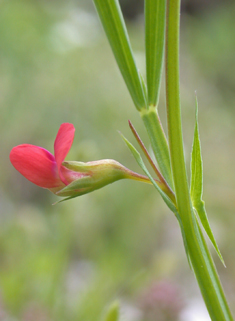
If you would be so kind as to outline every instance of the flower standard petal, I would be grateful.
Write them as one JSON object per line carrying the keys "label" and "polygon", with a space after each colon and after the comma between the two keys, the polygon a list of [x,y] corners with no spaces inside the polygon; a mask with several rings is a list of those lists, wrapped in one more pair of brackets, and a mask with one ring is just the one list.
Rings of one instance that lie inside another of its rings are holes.
{"label": "flower standard petal", "polygon": [[69,151],[72,145],[74,137],[75,129],[73,125],[74,124],[67,123],[63,123],[60,127],[55,140],[54,145],[54,149],[55,159],[60,177],[63,182],[67,185],[68,183],[67,181],[62,174],[60,168],[61,170],[61,165]]}
{"label": "flower standard petal", "polygon": [[46,188],[52,188],[61,186],[65,185],[60,180],[57,168],[55,159],[53,155],[45,149],[40,147],[28,144],[24,144],[14,147],[11,151],[10,156],[10,160],[13,166],[26,178],[33,183],[41,187]]}

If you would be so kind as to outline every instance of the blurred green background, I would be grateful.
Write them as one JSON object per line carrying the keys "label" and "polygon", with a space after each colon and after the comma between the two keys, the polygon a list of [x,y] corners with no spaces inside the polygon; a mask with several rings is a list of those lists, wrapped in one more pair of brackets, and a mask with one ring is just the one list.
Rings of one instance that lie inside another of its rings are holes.
{"label": "blurred green background", "polygon": [[[9,0],[0,3],[0,129],[1,137],[0,182],[0,321],[91,321],[101,320],[108,306],[115,300],[120,300],[122,321],[188,321],[207,320],[194,276],[188,266],[178,225],[174,216],[169,211],[153,187],[135,182],[121,181],[85,196],[52,206],[57,199],[55,195],[32,184],[22,177],[10,164],[9,153],[12,147],[24,143],[39,145],[53,152],[53,143],[60,124],[64,122],[72,122],[76,128],[75,140],[67,160],[89,161],[105,158],[113,158],[135,171],[141,172],[119,135],[118,129],[134,143],[127,121],[132,121],[145,143],[149,146],[147,135],[127,91],[99,22],[91,1]],[[182,1],[181,46],[181,82],[183,127],[187,164],[189,165],[194,123],[195,89],[199,100],[199,119],[204,165],[204,196],[210,221],[227,266],[226,270],[212,251],[233,312],[235,312],[235,140],[235,20],[235,5],[233,1],[189,1]],[[139,69],[144,73],[145,66],[144,43],[143,1],[126,1],[121,1]],[[164,84],[159,109],[165,126]]]}

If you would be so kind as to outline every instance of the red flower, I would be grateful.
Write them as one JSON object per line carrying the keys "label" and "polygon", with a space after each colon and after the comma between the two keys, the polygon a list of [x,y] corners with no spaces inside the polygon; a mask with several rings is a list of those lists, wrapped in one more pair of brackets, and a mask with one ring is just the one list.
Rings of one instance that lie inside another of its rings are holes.
{"label": "red flower", "polygon": [[14,147],[11,151],[10,156],[10,160],[14,167],[26,178],[33,183],[41,187],[46,188],[59,196],[67,196],[71,198],[91,192],[113,182],[124,178],[128,178],[149,183],[148,178],[131,171],[116,161],[107,159],[103,160],[88,162],[87,163],[70,161],[63,162],[70,149],[73,141],[75,129],[73,125],[68,123],[63,123],[60,127],[54,143],[54,156],[48,151],[41,147],[25,144]]}
{"label": "red flower", "polygon": [[84,174],[72,171],[63,166],[62,164],[71,147],[74,137],[75,129],[73,125],[69,123],[63,123],[60,127],[54,143],[54,156],[44,148],[28,144],[25,144],[14,147],[11,151],[10,156],[10,160],[13,166],[26,178],[33,183],[41,187],[49,189],[53,191],[58,191],[73,181],[82,177]]}

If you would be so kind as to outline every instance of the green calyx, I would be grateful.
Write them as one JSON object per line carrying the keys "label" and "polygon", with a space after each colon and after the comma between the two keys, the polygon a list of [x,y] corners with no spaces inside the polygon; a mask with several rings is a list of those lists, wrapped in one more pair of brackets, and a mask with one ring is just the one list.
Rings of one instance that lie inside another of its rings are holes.
{"label": "green calyx", "polygon": [[85,162],[67,161],[62,164],[62,165],[73,172],[77,172],[81,173],[81,178],[75,180],[71,183],[55,194],[59,196],[73,198],[85,194],[89,193],[121,179],[132,179],[148,183],[150,183],[148,178],[131,171],[118,162],[114,160],[109,159],[100,160],[84,163]]}

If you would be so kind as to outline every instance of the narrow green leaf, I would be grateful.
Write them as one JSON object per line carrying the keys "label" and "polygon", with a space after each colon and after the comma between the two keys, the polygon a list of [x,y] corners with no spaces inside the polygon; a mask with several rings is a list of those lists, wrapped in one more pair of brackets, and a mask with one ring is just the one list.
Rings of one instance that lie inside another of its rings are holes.
{"label": "narrow green leaf", "polygon": [[183,225],[181,218],[178,212],[179,211],[174,212],[175,215],[178,220],[181,231],[182,236],[183,240],[184,247],[190,269],[193,270],[192,263],[191,264],[190,254],[187,241]]}
{"label": "narrow green leaf", "polygon": [[113,303],[110,307],[104,320],[105,321],[118,321],[119,319],[119,305],[116,301],[115,303]]}
{"label": "narrow green leaf", "polygon": [[191,262],[186,239],[181,219],[179,214],[175,205],[172,201],[161,189],[157,184],[147,169],[144,163],[140,154],[130,142],[121,134],[122,137],[127,146],[130,150],[135,159],[140,167],[145,173],[148,177],[154,186],[158,191],[162,197],[164,201],[169,208],[175,215],[179,223],[181,230],[183,238],[183,241],[190,268],[191,266]]}
{"label": "narrow green leaf", "polygon": [[209,238],[215,249],[223,265],[225,265],[224,261],[220,252],[214,236],[209,223],[205,208],[205,204],[202,199],[203,189],[203,166],[201,152],[201,148],[199,132],[198,123],[198,104],[196,99],[196,117],[194,133],[194,137],[192,150],[191,161],[191,176],[190,195],[197,219],[199,218],[200,221]]}
{"label": "narrow green leaf", "polygon": [[203,167],[201,153],[201,147],[199,134],[198,123],[198,108],[197,99],[196,102],[195,121],[194,136],[192,149],[191,160],[191,176],[190,193],[192,200],[193,204],[201,200],[202,195],[203,191]]}
{"label": "narrow green leaf", "polygon": [[147,78],[148,98],[148,104],[154,106],[158,103],[160,87],[163,62],[165,35],[166,6],[166,0],[145,0],[145,36],[146,58],[146,74]]}
{"label": "narrow green leaf", "polygon": [[173,212],[178,211],[177,210],[174,203],[172,201],[162,190],[150,174],[146,167],[140,154],[130,142],[121,134],[122,137],[127,146],[130,150],[131,152],[138,164],[144,172],[147,175],[151,182],[158,191],[167,205],[170,209]]}
{"label": "narrow green leaf", "polygon": [[147,106],[146,98],[140,75],[135,62],[129,39],[125,24],[118,0],[93,0],[110,44],[118,65],[131,96],[134,103],[136,107],[139,111]]}

